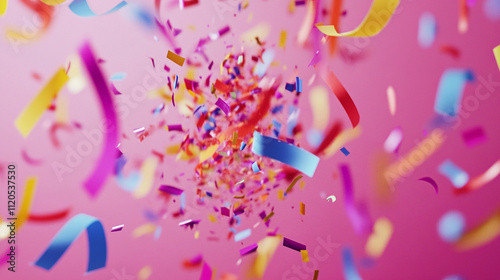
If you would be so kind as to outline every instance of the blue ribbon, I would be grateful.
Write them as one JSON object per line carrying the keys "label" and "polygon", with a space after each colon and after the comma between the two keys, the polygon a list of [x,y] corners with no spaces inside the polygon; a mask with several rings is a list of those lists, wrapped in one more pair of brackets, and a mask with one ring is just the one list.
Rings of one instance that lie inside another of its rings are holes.
{"label": "blue ribbon", "polygon": [[49,271],[58,261],[79,235],[86,229],[88,235],[89,253],[87,273],[106,266],[107,252],[106,240],[103,227],[100,221],[94,217],[84,214],[78,214],[68,221],[59,231],[53,239],[45,251],[34,264]]}
{"label": "blue ribbon", "polygon": [[279,161],[292,167],[300,171],[310,177],[314,175],[316,169],[319,163],[319,157],[303,149],[282,141],[270,137],[264,136],[256,131],[254,131],[253,138],[252,152],[258,155],[270,158]]}
{"label": "blue ribbon", "polygon": [[[70,10],[75,14],[82,17],[90,17],[97,16],[90,8],[87,2],[87,0],[74,0],[69,6]],[[120,9],[124,6],[127,5],[127,1],[122,1],[112,9],[101,15],[104,15],[112,13]]]}
{"label": "blue ribbon", "polygon": [[474,81],[474,75],[472,71],[468,69],[446,69],[443,74],[440,81],[436,97],[434,109],[436,113],[443,115],[447,115],[453,117],[458,115],[460,108],[461,101],[466,82]]}

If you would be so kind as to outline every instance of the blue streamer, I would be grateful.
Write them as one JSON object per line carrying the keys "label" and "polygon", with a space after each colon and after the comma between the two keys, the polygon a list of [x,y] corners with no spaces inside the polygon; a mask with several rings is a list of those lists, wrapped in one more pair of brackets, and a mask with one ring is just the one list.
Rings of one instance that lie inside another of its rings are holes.
{"label": "blue streamer", "polygon": [[49,271],[58,261],[66,251],[68,248],[85,229],[87,230],[89,250],[88,267],[86,272],[89,272],[106,266],[107,254],[107,248],[105,235],[103,227],[101,223],[97,218],[84,214],[78,214],[68,221],[59,231],[53,239],[45,251],[34,264]]}
{"label": "blue streamer", "polygon": [[447,69],[443,74],[440,81],[434,106],[435,112],[444,115],[452,116],[452,117],[457,115],[459,110],[464,88],[467,81],[474,81],[474,76],[471,70],[465,69]]}
{"label": "blue streamer", "polygon": [[342,253],[343,264],[344,274],[344,278],[347,280],[360,280],[362,279],[359,274],[355,266],[354,261],[351,250],[350,248],[343,248]]}
{"label": "blue streamer", "polygon": [[319,163],[319,157],[303,149],[282,141],[262,135],[255,130],[253,135],[254,139],[252,147],[252,152],[258,155],[267,157],[279,161],[292,167],[300,171],[310,177],[314,175],[316,169]]}
{"label": "blue streamer", "polygon": [[[87,0],[74,0],[69,6],[70,10],[75,14],[82,17],[90,17],[97,16],[90,8],[87,2]],[[114,12],[120,9],[124,6],[127,5],[127,1],[123,1],[110,10],[102,15],[106,15]]]}

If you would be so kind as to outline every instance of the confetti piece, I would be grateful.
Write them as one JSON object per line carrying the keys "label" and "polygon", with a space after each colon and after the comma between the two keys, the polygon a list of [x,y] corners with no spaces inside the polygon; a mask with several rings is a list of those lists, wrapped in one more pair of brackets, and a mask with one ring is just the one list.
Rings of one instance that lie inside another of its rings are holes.
{"label": "confetti piece", "polygon": [[439,172],[443,175],[447,177],[456,188],[461,188],[465,186],[469,180],[469,175],[463,170],[457,166],[450,160],[445,160],[439,167]]}
{"label": "confetti piece", "polygon": [[309,260],[308,251],[306,250],[300,250],[301,255],[303,263],[304,262],[309,262]]}
{"label": "confetti piece", "polygon": [[276,139],[262,135],[256,131],[254,131],[253,138],[252,152],[258,155],[270,158],[279,161],[300,171],[310,177],[314,175],[316,169],[319,163],[319,157],[303,149]]}
{"label": "confetti piece", "polygon": [[138,238],[144,235],[152,233],[156,230],[156,228],[155,224],[151,223],[147,223],[145,224],[140,226],[133,230],[132,235],[134,238]]}
{"label": "confetti piece", "polygon": [[359,274],[356,268],[351,249],[348,247],[344,248],[343,247],[342,254],[343,268],[344,272],[344,276],[345,280],[360,280],[362,279]]}
{"label": "confetti piece", "polygon": [[161,185],[159,188],[160,191],[165,192],[172,195],[180,195],[185,191],[183,190],[172,186],[166,185]]}
{"label": "confetti piece", "polygon": [[218,149],[219,145],[211,145],[204,150],[200,152],[199,158],[199,162],[201,163],[205,161],[211,157],[213,156],[217,149]]}
{"label": "confetti piece", "polygon": [[0,16],[4,15],[6,11],[8,2],[8,0],[0,0]]}
{"label": "confetti piece", "polygon": [[[99,16],[93,12],[90,8],[87,2],[87,0],[74,0],[70,3],[69,7],[72,12],[77,15],[83,17],[88,17]],[[110,14],[116,11],[117,11],[126,5],[127,5],[127,1],[122,1],[113,8],[107,12],[100,15],[105,15]]]}
{"label": "confetti piece", "polygon": [[480,175],[471,179],[464,187],[455,189],[455,193],[460,194],[466,193],[480,188],[490,182],[497,177],[500,173],[500,160],[498,160],[489,168],[483,173]]}
{"label": "confetti piece", "polygon": [[419,44],[423,48],[429,48],[434,42],[436,36],[437,30],[437,23],[435,18],[434,15],[428,12],[426,12],[421,15],[419,22],[418,39]]}
{"label": "confetti piece", "polygon": [[478,126],[467,130],[462,133],[462,137],[464,141],[469,148],[472,148],[486,141],[486,136],[482,127]]}
{"label": "confetti piece", "polygon": [[66,251],[68,248],[85,229],[87,231],[88,239],[89,252],[87,272],[89,272],[106,266],[107,250],[106,240],[103,226],[97,218],[84,214],[78,214],[68,221],[58,232],[54,237],[48,247],[40,257],[35,261],[35,265],[45,269],[50,270],[58,261]]}
{"label": "confetti piece", "polygon": [[437,184],[432,178],[428,177],[423,177],[419,179],[419,180],[427,182],[432,185],[435,190],[436,194],[438,193],[438,188]]}
{"label": "confetti piece", "polygon": [[215,105],[217,105],[226,115],[226,116],[230,114],[230,106],[223,100],[219,97],[216,102]]}
{"label": "confetti piece", "polygon": [[256,243],[253,244],[244,248],[240,250],[240,255],[243,256],[251,253],[256,251],[258,247],[258,244]]}
{"label": "confetti piece", "polygon": [[240,40],[245,42],[246,43],[251,43],[256,41],[255,38],[258,37],[262,40],[266,40],[266,39],[270,33],[271,29],[271,25],[270,24],[265,22],[262,22],[257,25],[243,33],[240,37]]}
{"label": "confetti piece", "polygon": [[312,1],[308,1],[307,4],[307,11],[301,26],[299,30],[298,29],[297,42],[302,46],[305,44],[311,33],[315,19],[317,11],[317,4]]}
{"label": "confetti piece", "polygon": [[387,96],[389,107],[390,112],[392,116],[394,116],[396,112],[396,97],[394,88],[391,86],[390,85],[387,89]]}
{"label": "confetti piece", "polygon": [[344,147],[339,150],[346,156],[347,156],[351,153]]}
{"label": "confetti piece", "polygon": [[26,150],[23,149],[21,153],[22,156],[24,161],[29,164],[32,165],[41,165],[43,162],[43,160],[38,159],[34,159],[29,156],[26,151]]}
{"label": "confetti piece", "polygon": [[[345,110],[348,115],[354,129],[359,123],[360,117],[357,109],[353,101],[348,93],[337,77],[331,70],[326,73],[322,73],[321,76],[324,81],[330,88],[336,96]],[[374,0],[379,1],[381,0]]]}
{"label": "confetti piece", "polygon": [[115,73],[110,76],[109,80],[112,81],[118,81],[122,80],[126,78],[126,73],[120,72],[116,73]]}
{"label": "confetti piece", "polygon": [[27,137],[42,115],[50,106],[53,100],[61,89],[66,83],[69,79],[65,72],[64,68],[59,68],[51,79],[31,102],[16,119],[15,124],[16,128],[22,135],[25,139]]}
{"label": "confetti piece", "polygon": [[[494,56],[497,63],[497,65],[500,71],[500,45],[499,45],[494,48],[493,49]],[[499,12],[500,10],[500,4],[499,6]]]}
{"label": "confetti piece", "polygon": [[448,45],[443,45],[440,47],[440,51],[442,52],[450,55],[456,59],[460,58],[460,51],[456,48],[452,46]]}
{"label": "confetti piece", "polygon": [[122,225],[124,224],[112,227],[111,232],[121,231],[123,229],[124,225]]}
{"label": "confetti piece", "polygon": [[86,180],[84,184],[85,188],[91,197],[95,197],[102,187],[107,176],[112,173],[114,164],[113,163],[118,134],[118,125],[113,103],[112,98],[103,76],[98,66],[94,55],[89,43],[85,42],[80,48],[79,53],[93,82],[99,98],[105,119],[108,125],[106,130],[104,144],[98,161],[93,171]]}
{"label": "confetti piece", "polygon": [[293,250],[295,250],[299,252],[302,250],[306,250],[306,245],[304,245],[295,241],[292,240],[285,237],[283,240],[283,246],[287,247]]}
{"label": "confetti piece", "polygon": [[331,196],[327,197],[327,201],[331,201],[332,203],[336,201],[336,197],[333,195],[329,195]]}
{"label": "confetti piece", "polygon": [[384,150],[388,153],[396,153],[398,150],[402,142],[403,138],[403,133],[401,128],[399,127],[395,127],[391,132],[387,138],[384,143]]}
{"label": "confetti piece", "polygon": [[296,89],[297,93],[301,93],[303,88],[303,86],[302,88],[303,80],[298,77],[296,77]]}
{"label": "confetti piece", "polygon": [[319,274],[319,270],[315,270],[313,280],[318,280]]}
{"label": "confetti piece", "polygon": [[141,176],[141,180],[139,185],[133,193],[133,197],[137,199],[144,197],[149,193],[152,188],[155,173],[158,162],[157,158],[151,156],[144,160],[142,164],[140,172]]}
{"label": "confetti piece", "polygon": [[372,233],[368,239],[365,248],[365,250],[368,256],[375,258],[379,258],[382,254],[387,246],[387,245],[391,238],[393,231],[393,225],[388,219],[384,218],[380,218],[375,221]]}
{"label": "confetti piece", "polygon": [[466,82],[474,81],[474,75],[471,70],[463,69],[448,69],[444,71],[439,84],[434,107],[435,112],[442,115],[446,115],[454,117],[458,115],[458,111],[460,108],[461,100]]}
{"label": "confetti piece", "polygon": [[441,217],[438,223],[438,232],[440,236],[444,241],[449,242],[454,242],[460,239],[464,232],[465,228],[465,220],[463,216],[460,212],[456,211],[449,211]]}
{"label": "confetti piece", "polygon": [[467,32],[468,28],[468,23],[469,11],[467,3],[468,0],[461,0],[459,1],[460,5],[459,10],[459,15],[458,28],[459,32],[463,34]]}
{"label": "confetti piece", "polygon": [[354,197],[354,193],[352,181],[349,168],[346,164],[340,164],[340,170],[344,185],[345,201],[345,205],[346,211],[353,227],[357,234],[363,234],[370,233],[372,228],[373,223],[364,204],[356,204]]}
{"label": "confetti piece", "polygon": [[252,165],[252,169],[254,173],[256,173],[260,171],[260,168],[257,162],[253,162]]}
{"label": "confetti piece", "polygon": [[67,0],[41,0],[41,2],[43,2],[45,4],[55,6],[53,5],[58,5],[63,3]]}
{"label": "confetti piece", "polygon": [[149,265],[142,267],[141,269],[138,273],[138,279],[141,280],[145,280],[147,279],[151,276],[152,272],[152,267]]}
{"label": "confetti piece", "polygon": [[262,278],[268,266],[271,259],[280,243],[282,238],[281,236],[267,236],[258,242],[258,246],[255,258],[248,272],[249,276],[253,277]]}
{"label": "confetti piece", "polygon": [[54,221],[65,218],[69,213],[72,210],[69,208],[67,209],[61,210],[61,211],[49,214],[36,214],[30,213],[28,219],[31,222],[45,222]]}
{"label": "confetti piece", "polygon": [[330,117],[330,108],[329,104],[330,104],[328,93],[325,87],[319,86],[315,86],[317,87],[312,88],[309,95],[309,99],[312,111],[313,117],[313,128],[317,130],[323,130],[327,127]]}
{"label": "confetti piece", "polygon": [[275,54],[273,50],[272,49],[268,49],[263,52],[262,57],[262,61],[259,61],[255,66],[253,72],[254,75],[256,75],[261,78],[264,76],[272,62],[274,58]]}
{"label": "confetti piece", "polygon": [[273,212],[272,212],[264,218],[263,221],[265,223],[272,217],[273,217],[275,213]]}
{"label": "confetti piece", "polygon": [[298,181],[304,176],[301,175],[297,175],[299,176],[296,176],[292,182],[290,184],[285,193],[286,194],[290,192]]}
{"label": "confetti piece", "polygon": [[243,240],[247,238],[251,235],[251,229],[248,229],[241,231],[235,234],[234,237],[234,241],[237,242]]}
{"label": "confetti piece", "polygon": [[279,47],[285,49],[287,36],[287,33],[284,29],[282,32],[281,30],[279,42]]}
{"label": "confetti piece", "polygon": [[482,246],[492,241],[500,235],[500,212],[498,211],[485,221],[479,225],[470,230],[466,231],[454,244],[455,248],[460,251],[468,250]]}
{"label": "confetti piece", "polygon": [[178,65],[182,67],[185,61],[185,58],[184,58],[169,50],[168,49],[167,58],[168,59],[172,61]]}
{"label": "confetti piece", "polygon": [[300,201],[299,207],[300,205],[299,209],[300,207],[300,213],[301,215],[305,215],[305,204],[301,202]]}
{"label": "confetti piece", "polygon": [[[321,23],[317,23],[316,26],[321,32],[329,36],[348,37],[368,37],[376,35],[385,27],[395,11],[399,4],[400,0],[374,0],[367,15],[363,20],[361,24],[355,29],[351,31],[342,33],[338,33],[334,25],[324,25]],[[380,17],[379,14],[384,14],[384,17]],[[378,24],[372,24],[376,22]]]}

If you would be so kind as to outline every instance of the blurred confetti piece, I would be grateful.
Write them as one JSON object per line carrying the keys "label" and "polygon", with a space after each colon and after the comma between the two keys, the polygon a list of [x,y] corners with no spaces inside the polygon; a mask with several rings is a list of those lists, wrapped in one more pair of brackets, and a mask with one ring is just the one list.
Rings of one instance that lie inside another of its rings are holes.
{"label": "blurred confetti piece", "polygon": [[[35,22],[29,22],[29,25],[24,25],[22,29],[18,31],[9,28],[6,32],[8,38],[11,43],[15,43],[18,45],[22,43],[28,42],[34,39],[36,39],[46,31],[50,25],[52,21],[54,12],[54,7],[47,5],[40,1],[21,0],[23,1],[15,1],[21,3],[30,9],[34,11],[42,22],[36,21],[36,27],[34,24]],[[26,27],[33,31],[27,32]],[[11,46],[15,46],[14,44]]]}
{"label": "blurred confetti piece", "polygon": [[[500,71],[500,45],[499,45],[497,46],[493,49],[494,56],[497,63],[497,65]],[[499,3],[499,12],[500,10],[500,1],[498,1]]]}
{"label": "blurred confetti piece", "polygon": [[438,193],[438,188],[437,184],[432,178],[428,177],[423,177],[419,179],[419,180],[427,182],[432,185],[435,190],[436,194]]}
{"label": "blurred confetti piece", "polygon": [[456,211],[449,211],[441,217],[438,223],[438,232],[440,236],[444,241],[449,242],[454,242],[460,239],[464,232],[465,228],[465,220],[463,216],[460,212]]}
{"label": "blurred confetti piece", "polygon": [[262,57],[262,62],[260,59],[254,67],[253,74],[263,78],[267,70],[271,64],[274,58],[275,54],[273,50],[272,49],[268,49],[263,52]]}
{"label": "blurred confetti piece", "polygon": [[66,83],[69,79],[65,72],[64,68],[59,68],[51,79],[38,94],[23,111],[17,118],[15,122],[15,126],[25,139],[27,137],[42,115],[50,106],[53,100],[61,89]]}
{"label": "blurred confetti piece", "polygon": [[240,255],[243,256],[251,253],[256,251],[258,247],[258,244],[256,243],[253,244],[244,248],[240,250]]}
{"label": "blurred confetti piece", "polygon": [[30,213],[28,219],[31,222],[45,222],[54,221],[65,218],[69,213],[72,210],[69,208],[56,212],[48,214],[36,214]]}
{"label": "blurred confetti piece", "polygon": [[[400,0],[374,0],[370,9],[368,13],[359,26],[355,29],[351,31],[342,33],[338,33],[335,26],[331,25],[324,25],[321,23],[317,23],[316,26],[321,32],[329,36],[348,37],[368,37],[373,36],[379,33],[386,25],[392,16],[394,12],[399,4]],[[384,17],[380,17],[379,14],[384,14]],[[374,22],[379,24],[373,24]]]}
{"label": "blurred confetti piece", "polygon": [[255,38],[258,37],[261,41],[265,41],[265,40],[268,36],[270,33],[271,29],[271,25],[268,23],[262,22],[249,30],[245,32],[240,36],[240,40],[245,42],[246,43],[251,43],[256,42]]}
{"label": "blurred confetti piece", "polygon": [[201,273],[200,280],[212,280],[212,268],[205,262],[204,261],[202,271]]}
{"label": "blurred confetti piece", "polygon": [[53,6],[61,4],[65,2],[67,0],[42,0],[40,1],[44,3],[44,4]]}
{"label": "blurred confetti piece", "polygon": [[[24,189],[24,193],[21,204],[21,208],[17,214],[16,227],[16,231],[18,231],[24,223],[28,220],[31,207],[33,200],[34,195],[37,187],[37,177],[30,177],[26,182]],[[0,218],[0,240],[7,238],[9,236],[9,232],[7,226],[5,226],[4,228]],[[7,229],[4,231],[1,229]],[[4,223],[6,225],[9,223]]]}
{"label": "blurred confetti piece", "polygon": [[306,250],[301,250],[300,253],[301,253],[302,261],[305,262],[309,262],[309,260],[308,251]]}
{"label": "blurred confetti piece", "polygon": [[151,156],[144,160],[143,164],[142,164],[140,173],[141,175],[141,181],[139,185],[135,190],[132,196],[137,199],[146,196],[150,191],[152,187],[155,173],[158,162],[158,158]]}
{"label": "blurred confetti piece", "polygon": [[396,112],[396,96],[394,88],[391,86],[390,85],[387,89],[387,96],[389,108],[391,115],[394,116]]}
{"label": "blurred confetti piece", "polygon": [[29,156],[24,148],[21,153],[22,156],[24,161],[27,163],[31,165],[39,165],[43,164],[43,160],[39,159],[35,159]]}
{"label": "blurred confetti piece", "polygon": [[304,45],[307,40],[310,36],[312,30],[316,15],[317,11],[317,7],[315,2],[313,1],[308,1],[307,4],[307,11],[301,26],[298,32],[297,39],[297,43],[298,41],[299,45]]}
{"label": "blurred confetti piece", "polygon": [[329,99],[328,92],[325,87],[321,86],[317,86],[312,88],[309,95],[309,99],[311,107],[313,116],[313,128],[319,130],[323,130],[327,127],[330,117],[330,103]]}
{"label": "blurred confetti piece", "polygon": [[348,142],[360,136],[361,132],[361,128],[362,127],[358,126],[352,129],[348,129],[340,132],[329,145],[324,150],[324,154],[326,158],[330,157]]}
{"label": "blurred confetti piece", "polygon": [[247,238],[251,235],[251,229],[248,229],[241,231],[235,234],[234,237],[234,241],[237,242],[243,240]]}
{"label": "blurred confetti piece", "polygon": [[[69,9],[75,14],[82,17],[88,17],[99,16],[93,12],[90,8],[87,2],[87,0],[74,0],[69,4]],[[114,12],[117,11],[126,5],[127,5],[127,2],[123,1],[107,12],[100,15],[106,15]]]}
{"label": "blurred confetti piece", "polygon": [[[331,71],[327,71],[327,73],[322,73],[321,76],[324,81],[330,88],[336,96],[340,102],[349,117],[352,124],[353,128],[359,124],[360,118],[359,113],[352,99],[344,87],[338,79],[336,75]],[[380,0],[375,0],[378,1]]]}
{"label": "blurred confetti piece", "polygon": [[351,153],[344,147],[343,147],[339,150],[346,156],[347,156]]}
{"label": "blurred confetti piece", "polygon": [[462,137],[467,146],[470,148],[474,147],[486,141],[486,136],[482,127],[481,126],[477,126],[475,127],[467,130],[462,133]]}
{"label": "blurred confetti piece", "polygon": [[442,115],[447,115],[452,117],[457,116],[460,108],[461,100],[466,83],[474,80],[474,75],[472,71],[467,69],[448,69],[444,71],[441,77],[437,92],[434,108],[435,112]]}
{"label": "blurred confetti piece", "polygon": [[362,279],[359,274],[355,266],[355,264],[351,250],[349,247],[345,247],[347,248],[343,248],[342,253],[343,268],[345,280],[360,280]]}
{"label": "blurred confetti piece", "polygon": [[284,239],[283,237],[283,246],[299,252],[302,250],[306,250],[306,245],[304,245],[298,242],[292,240],[285,237]]}
{"label": "blurred confetti piece", "polygon": [[467,32],[468,28],[468,23],[469,11],[467,1],[469,0],[460,0],[459,3],[460,7],[459,8],[459,15],[458,28],[459,32],[463,34]]}
{"label": "blurred confetti piece", "polygon": [[200,152],[199,157],[199,163],[201,163],[205,161],[214,155],[217,150],[219,146],[220,145],[211,145],[204,150]]}
{"label": "blurred confetti piece", "polygon": [[319,163],[319,157],[303,149],[279,140],[265,136],[254,130],[253,137],[254,141],[252,147],[252,152],[255,154],[273,159],[288,165],[302,172],[311,178],[313,176]]}
{"label": "blurred confetti piece", "polygon": [[462,251],[468,250],[479,247],[486,244],[490,242],[496,238],[500,235],[500,211],[497,211],[485,221],[476,227],[472,229],[465,232],[454,244],[456,249]]}
{"label": "blurred confetti piece", "polygon": [[125,79],[127,75],[125,74],[127,73],[122,72],[119,72],[112,74],[109,79],[111,81],[119,81]]}
{"label": "blurred confetti piece", "polygon": [[148,280],[152,273],[152,267],[149,265],[145,265],[147,266],[142,267],[140,271],[138,273],[138,279],[141,280]]}
{"label": "blurred confetti piece", "polygon": [[223,100],[219,97],[215,103],[225,114],[227,117],[230,113],[230,106]]}
{"label": "blurred confetti piece", "polygon": [[455,47],[448,45],[443,45],[440,47],[440,51],[442,52],[450,55],[456,59],[458,59],[460,56],[460,51]]}
{"label": "blurred confetti piece", "polygon": [[435,18],[434,15],[428,12],[426,12],[421,15],[419,22],[418,39],[419,44],[423,48],[429,48],[434,42],[436,36],[437,30],[437,23]]}
{"label": "blurred confetti piece", "polygon": [[6,11],[8,2],[8,0],[0,0],[0,16],[4,15]]}
{"label": "blurred confetti piece", "polygon": [[185,61],[185,58],[184,58],[169,50],[168,49],[167,58],[173,62],[182,67]]}
{"label": "blurred confetti piece", "polygon": [[84,186],[90,196],[95,197],[102,187],[108,175],[113,172],[115,154],[115,150],[117,145],[118,129],[117,117],[114,108],[112,97],[102,73],[97,63],[93,52],[88,42],[86,42],[80,47],[79,52],[80,56],[92,80],[98,95],[107,125],[103,147],[98,161],[95,165],[93,172],[88,176],[84,184]]}
{"label": "blurred confetti piece", "polygon": [[328,196],[327,199],[326,197],[327,201],[331,201],[332,203],[336,201],[336,197],[333,195]]}
{"label": "blurred confetti piece", "polygon": [[287,32],[284,30],[280,32],[279,46],[280,48],[285,49],[287,36]]}
{"label": "blurred confetti piece", "polygon": [[398,150],[401,144],[403,137],[403,133],[401,128],[399,127],[395,127],[391,132],[387,138],[384,143],[384,150],[388,153],[396,153]]}
{"label": "blurred confetti piece", "polygon": [[368,256],[375,258],[377,258],[381,256],[391,238],[393,231],[393,226],[391,222],[386,218],[380,218],[375,221],[372,234],[369,237],[365,247],[365,250]]}
{"label": "blurred confetti piece", "polygon": [[319,270],[315,270],[313,280],[318,280],[319,274]]}
{"label": "blurred confetti piece", "polygon": [[465,186],[469,180],[469,175],[462,169],[457,166],[450,160],[445,160],[439,167],[439,172],[443,175],[447,177],[456,188],[461,188]]}
{"label": "blurred confetti piece", "polygon": [[300,212],[301,215],[305,215],[305,204],[301,202],[300,202],[299,206]]}
{"label": "blurred confetti piece", "polygon": [[458,194],[465,193],[478,189],[490,182],[497,177],[500,173],[500,160],[498,160],[490,167],[483,173],[480,175],[471,179],[464,187],[457,189],[455,189],[455,193],[460,193]]}
{"label": "blurred confetti piece", "polygon": [[489,19],[494,20],[500,19],[500,1],[498,0],[485,0],[484,3],[483,8],[484,12]]}
{"label": "blurred confetti piece", "polygon": [[89,272],[106,266],[107,254],[107,247],[104,229],[101,223],[97,218],[84,214],[77,214],[62,227],[54,237],[48,247],[40,257],[35,261],[35,265],[45,269],[50,270],[58,261],[66,251],[71,244],[76,240],[81,233],[85,230],[87,231],[89,252],[87,272]]}
{"label": "blurred confetti piece", "polygon": [[112,227],[111,232],[121,231],[123,229],[124,225],[122,225],[124,224]]}
{"label": "blurred confetti piece", "polygon": [[282,237],[278,235],[279,236],[267,236],[263,239],[258,242],[258,247],[256,252],[256,256],[248,272],[248,276],[253,277],[262,278],[270,261],[281,241]]}
{"label": "blurred confetti piece", "polygon": [[132,235],[134,238],[138,238],[144,235],[152,233],[156,230],[156,228],[155,224],[151,223],[147,223],[145,224],[140,226],[133,230]]}
{"label": "blurred confetti piece", "polygon": [[290,192],[298,181],[304,176],[301,175],[297,175],[294,179],[290,184],[285,193],[286,194]]}

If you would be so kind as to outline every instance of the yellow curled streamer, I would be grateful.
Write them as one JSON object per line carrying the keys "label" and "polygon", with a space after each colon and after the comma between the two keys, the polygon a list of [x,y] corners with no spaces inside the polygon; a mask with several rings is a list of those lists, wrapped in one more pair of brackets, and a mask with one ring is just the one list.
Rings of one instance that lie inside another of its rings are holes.
{"label": "yellow curled streamer", "polygon": [[65,72],[64,68],[60,68],[51,79],[39,93],[23,111],[18,117],[15,122],[16,127],[23,137],[27,137],[42,115],[50,106],[53,100],[61,89],[69,79]]}
{"label": "yellow curled streamer", "polygon": [[[37,177],[30,177],[27,181],[24,189],[24,193],[21,205],[21,208],[17,216],[16,225],[16,230],[17,232],[28,218],[30,210],[34,195],[36,189]],[[5,234],[2,230],[0,233],[0,240],[7,238],[9,234]],[[2,225],[9,222],[2,222],[2,220],[0,217],[0,224]],[[3,225],[0,229],[4,229]]]}
{"label": "yellow curled streamer", "polygon": [[500,211],[498,211],[483,223],[475,228],[465,233],[455,244],[455,249],[462,251],[467,250],[481,246],[491,241],[496,238],[500,233]]}
{"label": "yellow curled streamer", "polygon": [[368,37],[373,36],[379,33],[386,25],[392,16],[394,12],[399,4],[400,0],[374,0],[374,1],[367,15],[359,26],[355,29],[351,31],[342,33],[338,33],[334,25],[323,25],[323,23],[317,23],[316,26],[321,32],[329,36],[340,37]]}

